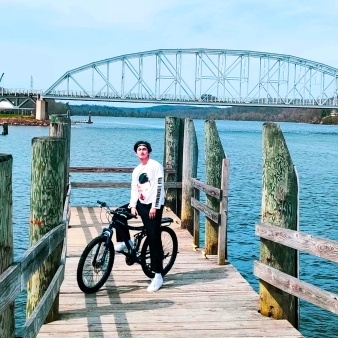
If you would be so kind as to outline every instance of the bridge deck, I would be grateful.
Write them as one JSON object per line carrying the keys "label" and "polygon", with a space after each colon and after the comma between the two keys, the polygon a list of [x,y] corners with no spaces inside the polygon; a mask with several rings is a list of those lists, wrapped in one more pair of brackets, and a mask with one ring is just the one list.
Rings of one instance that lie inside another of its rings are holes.
{"label": "bridge deck", "polygon": [[215,257],[203,258],[201,252],[192,251],[192,238],[186,230],[182,230],[175,214],[165,210],[164,217],[173,217],[177,222],[171,225],[178,237],[179,251],[175,265],[165,278],[163,287],[156,293],[148,293],[146,289],[150,281],[143,273],[139,265],[126,266],[123,255],[117,253],[111,277],[99,292],[91,295],[86,295],[79,290],[76,280],[76,270],[80,254],[88,242],[99,234],[102,226],[98,208],[72,207],[71,227],[68,231],[68,247],[65,279],[60,291],[60,320],[43,326],[37,338],[50,337],[110,337],[219,337],[302,337],[302,335],[285,320],[277,321],[262,316],[257,312],[258,302],[258,295],[232,265],[217,266]]}

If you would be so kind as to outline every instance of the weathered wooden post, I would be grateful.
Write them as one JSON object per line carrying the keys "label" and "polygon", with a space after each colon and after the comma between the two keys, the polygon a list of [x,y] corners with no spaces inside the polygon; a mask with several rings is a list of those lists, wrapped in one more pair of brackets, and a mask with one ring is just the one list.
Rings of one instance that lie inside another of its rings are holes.
{"label": "weathered wooden post", "polygon": [[198,147],[196,134],[194,124],[192,119],[185,119],[185,121],[183,151],[182,181],[182,198],[181,221],[181,227],[188,230],[193,235],[194,221],[194,210],[191,204],[191,198],[194,194],[194,189],[191,184],[191,178],[196,178],[197,174],[198,154]]}
{"label": "weathered wooden post", "polygon": [[[262,210],[261,221],[266,223],[293,230],[297,230],[298,218],[298,186],[297,175],[285,141],[282,133],[278,125],[273,123],[264,123],[263,128],[263,165],[262,182]],[[287,319],[293,326],[298,327],[298,299],[265,282],[260,279],[260,311],[263,315],[279,319]],[[268,240],[261,238],[260,251],[260,261],[265,264],[281,271],[295,277],[298,275],[297,264],[298,255],[296,250]]]}
{"label": "weathered wooden post", "polygon": [[[56,122],[65,124],[65,126],[63,126],[63,136],[66,140],[66,144],[67,162],[67,174],[69,174],[70,156],[71,135],[71,124],[70,113],[71,112],[67,111],[67,115],[62,114],[58,115],[54,115],[56,116]],[[68,175],[67,178],[67,184],[69,180],[69,179]]]}
{"label": "weathered wooden post", "polygon": [[228,158],[224,158],[222,162],[221,185],[222,196],[221,196],[219,209],[220,217],[220,222],[218,232],[218,265],[224,265],[227,258],[227,232],[228,210],[228,196],[229,174],[229,170],[230,162]]}
{"label": "weathered wooden post", "polygon": [[91,113],[89,110],[88,119],[87,123],[89,124],[92,124],[93,122],[91,120]]}
{"label": "weathered wooden post", "polygon": [[8,124],[9,123],[5,122],[3,124],[3,130],[2,135],[8,135]]}
{"label": "weathered wooden post", "polygon": [[[185,118],[181,118],[180,121],[179,135],[178,154],[178,161],[177,165],[178,169],[178,182],[182,182],[183,162],[183,152],[184,136],[185,122]],[[181,218],[182,195],[182,189],[178,189],[177,192],[177,215]]]}
{"label": "weathered wooden post", "polygon": [[[13,160],[12,155],[6,154],[0,154],[0,232],[0,275],[13,263],[13,244],[12,221],[12,166]],[[1,315],[0,313],[0,337],[6,337],[10,338],[15,337],[14,305],[13,301]]]}
{"label": "weathered wooden post", "polygon": [[[218,133],[215,121],[213,120],[207,120],[205,123],[205,162],[206,184],[216,188],[221,188],[221,183],[222,161],[226,156],[221,143]],[[217,254],[218,246],[218,225],[206,217],[205,230],[205,248],[206,254]],[[219,200],[207,195],[206,198],[206,205],[214,211],[219,212],[219,206],[220,208]]]}
{"label": "weathered wooden post", "polygon": [[[194,213],[193,218],[194,222],[193,233],[193,244],[195,248],[199,247],[200,245],[200,212],[198,209],[194,208]],[[195,188],[194,189],[194,197],[198,202],[200,199],[200,193],[199,189]]]}
{"label": "weathered wooden post", "polygon": [[64,138],[66,143],[65,150],[65,170],[64,191],[64,198],[66,198],[68,189],[69,179],[70,156],[71,129],[71,119],[66,115],[52,115],[52,121],[56,121],[50,123],[49,136],[54,137],[59,137]]}
{"label": "weathered wooden post", "polygon": [[[65,144],[65,140],[61,138],[49,137],[42,137],[38,138],[33,138],[32,143],[31,187],[30,210],[30,245],[34,244],[43,236],[62,222],[64,193]],[[28,282],[27,291],[27,317],[29,317],[41,299],[49,285],[60,264],[62,242],[58,247],[46,260],[40,268],[36,271]],[[46,323],[53,321],[58,319],[58,295],[46,319]]]}
{"label": "weathered wooden post", "polygon": [[[179,172],[178,164],[179,160],[179,153],[180,131],[180,118],[172,117],[166,117],[165,122],[165,135],[164,158],[164,167],[175,169],[175,173],[165,173],[165,182],[178,182]],[[178,214],[177,201],[178,203],[178,190],[170,188],[166,190],[166,206],[170,208],[175,214]]]}

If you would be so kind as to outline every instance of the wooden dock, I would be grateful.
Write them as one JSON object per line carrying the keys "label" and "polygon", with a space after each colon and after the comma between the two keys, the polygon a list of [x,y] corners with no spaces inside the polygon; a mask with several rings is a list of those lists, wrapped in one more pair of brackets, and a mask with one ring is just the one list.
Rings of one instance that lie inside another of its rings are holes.
{"label": "wooden dock", "polygon": [[[217,256],[203,257],[202,250],[193,251],[192,238],[188,231],[180,229],[180,220],[170,211],[164,211],[164,217],[172,217],[175,221],[171,226],[178,236],[179,252],[174,267],[164,279],[164,285],[158,292],[150,293],[145,290],[150,282],[138,264],[127,266],[123,254],[116,254],[113,270],[107,282],[98,293],[87,295],[81,292],[76,283],[76,270],[80,255],[87,243],[101,232],[100,209],[91,207],[73,207],[68,233],[66,273],[60,292],[60,320],[43,326],[37,337],[84,337],[92,338],[107,337],[176,337],[286,337],[304,337],[285,320],[274,320],[258,314],[258,295],[234,267],[230,264],[216,265]],[[101,220],[106,221],[104,213]]]}

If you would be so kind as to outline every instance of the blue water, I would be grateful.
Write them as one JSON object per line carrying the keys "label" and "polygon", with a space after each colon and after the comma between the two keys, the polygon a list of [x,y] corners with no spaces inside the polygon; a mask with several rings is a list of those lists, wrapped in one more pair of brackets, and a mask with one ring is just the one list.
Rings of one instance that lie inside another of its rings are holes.
{"label": "blue water", "polygon": [[[262,155],[262,122],[217,121],[217,126],[224,149],[230,161],[228,240],[228,258],[258,293],[258,280],[253,275],[253,261],[259,259],[259,239],[254,234],[254,226],[260,219]],[[338,166],[338,126],[331,126],[285,123],[279,123],[285,138],[292,158],[298,172],[300,184],[300,231],[325,238],[338,240],[337,224],[338,176],[336,170]],[[72,125],[71,152],[71,166],[99,166],[132,167],[139,163],[133,152],[133,145],[137,139],[148,139],[153,147],[152,158],[163,162],[164,136],[164,119],[157,119],[94,117],[92,125],[80,124]],[[0,137],[0,152],[13,154],[13,218],[15,235],[14,244],[16,260],[28,247],[30,184],[31,142],[33,137],[48,136],[48,127],[9,127],[9,135]],[[338,337],[338,316],[300,300],[301,311],[300,320],[300,331],[304,336],[314,338]],[[305,254],[300,254],[300,278],[326,290],[338,294],[338,277],[337,266],[328,261]],[[120,205],[129,199],[129,189],[73,189],[71,201],[72,205],[93,205],[97,199],[105,200],[112,205]],[[72,174],[71,181],[114,181],[130,180],[130,174]],[[199,148],[199,163],[198,176],[204,182],[204,121],[194,120]],[[17,327],[23,324],[25,307],[24,303],[25,297],[24,292],[16,301]]]}

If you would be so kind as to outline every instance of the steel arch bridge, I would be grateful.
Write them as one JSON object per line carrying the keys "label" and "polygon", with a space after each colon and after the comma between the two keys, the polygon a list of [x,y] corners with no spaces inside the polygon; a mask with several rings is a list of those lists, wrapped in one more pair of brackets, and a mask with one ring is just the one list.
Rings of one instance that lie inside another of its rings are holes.
{"label": "steel arch bridge", "polygon": [[151,103],[158,104],[168,103],[181,104],[226,106],[232,105],[298,107],[319,108],[335,108],[338,104],[337,90],[338,84],[338,69],[316,62],[288,55],[241,50],[213,49],[162,49],[118,56],[88,64],[69,71],[62,76],[49,88],[41,93],[41,97],[68,100]]}

